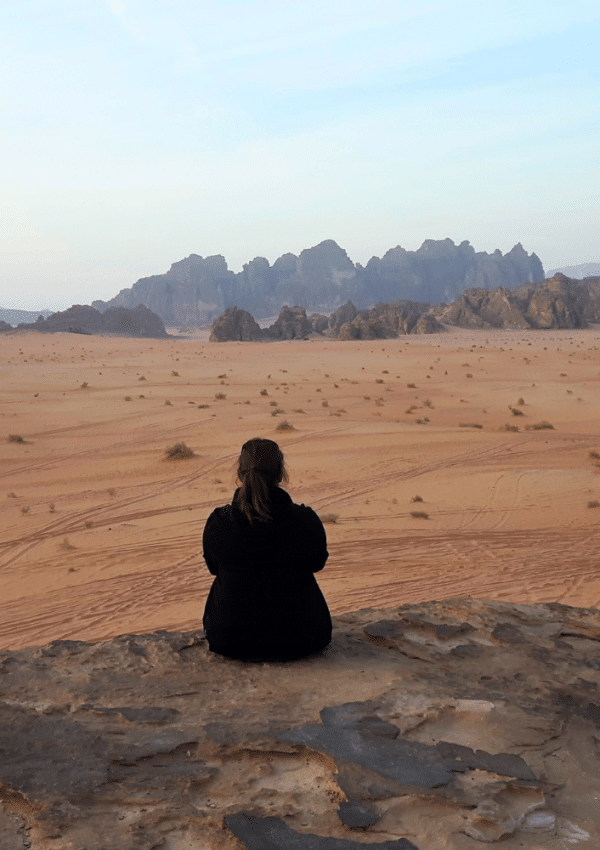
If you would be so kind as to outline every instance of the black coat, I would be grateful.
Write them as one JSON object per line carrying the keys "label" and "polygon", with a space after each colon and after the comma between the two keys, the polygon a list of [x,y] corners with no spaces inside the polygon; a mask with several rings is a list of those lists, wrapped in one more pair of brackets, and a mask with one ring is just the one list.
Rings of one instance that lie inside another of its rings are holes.
{"label": "black coat", "polygon": [[232,505],[216,508],[208,518],[203,535],[203,555],[209,571],[216,576],[206,602],[203,623],[210,651],[238,659],[289,660],[302,657],[322,649],[331,642],[332,624],[328,606],[313,574],[323,569],[328,557],[325,529],[317,514],[308,506],[295,504],[287,492],[277,486],[271,489],[270,521],[251,523],[235,505],[235,494]]}

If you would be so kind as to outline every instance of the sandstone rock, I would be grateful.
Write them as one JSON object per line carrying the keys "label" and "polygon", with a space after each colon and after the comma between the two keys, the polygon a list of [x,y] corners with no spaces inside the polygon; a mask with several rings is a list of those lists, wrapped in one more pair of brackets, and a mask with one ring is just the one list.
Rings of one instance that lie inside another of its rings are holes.
{"label": "sandstone rock", "polygon": [[293,663],[237,662],[209,652],[203,631],[160,631],[95,642],[56,640],[46,646],[0,652],[0,847],[115,849],[140,847],[297,850],[372,847],[426,850],[463,850],[471,842],[496,843],[508,850],[526,847],[600,846],[599,753],[600,611],[553,604],[521,605],[467,597],[378,610],[369,608],[333,617],[333,639],[327,650]]}
{"label": "sandstone rock", "polygon": [[236,341],[255,341],[263,338],[263,331],[250,313],[234,306],[228,308],[221,316],[216,319],[212,325],[209,341],[213,342]]}
{"label": "sandstone rock", "polygon": [[271,339],[302,339],[313,332],[313,326],[311,320],[307,317],[305,308],[298,306],[291,307],[284,305],[281,309],[276,322],[264,330],[264,337]]}
{"label": "sandstone rock", "polygon": [[311,313],[308,317],[311,323],[313,332],[322,334],[326,332],[329,326],[329,317],[327,316],[315,313]]}
{"label": "sandstone rock", "polygon": [[[344,249],[330,238],[295,255],[287,252],[270,265],[265,257],[255,257],[236,274],[229,270],[223,256],[217,255],[205,258],[195,254],[173,264],[167,273],[138,280],[131,288],[123,290],[108,302],[96,301],[91,305],[102,312],[111,306],[134,307],[141,302],[161,317],[166,324],[181,327],[201,327],[213,321],[229,307],[235,305],[259,317],[273,316],[284,304],[298,304],[309,310],[327,312],[335,310],[350,299],[361,308],[368,308],[377,303],[402,299],[435,302],[454,299],[467,287],[480,287],[488,290],[498,286],[511,287],[544,279],[543,268],[535,254],[530,255],[518,244],[504,256],[498,249],[491,256],[484,252],[476,253],[467,240],[456,246],[452,240],[426,240],[418,251],[407,251],[398,246],[388,251],[382,258],[372,257],[365,267],[353,263]],[[352,320],[353,316],[344,319],[338,326]]]}
{"label": "sandstone rock", "polygon": [[126,309],[122,307],[109,309],[103,314],[92,307],[85,305],[74,305],[65,311],[53,313],[45,319],[40,315],[34,323],[20,323],[17,328],[47,332],[66,332],[90,334],[111,333],[126,336],[163,338],[167,336],[162,320],[145,306],[140,304],[132,309]]}

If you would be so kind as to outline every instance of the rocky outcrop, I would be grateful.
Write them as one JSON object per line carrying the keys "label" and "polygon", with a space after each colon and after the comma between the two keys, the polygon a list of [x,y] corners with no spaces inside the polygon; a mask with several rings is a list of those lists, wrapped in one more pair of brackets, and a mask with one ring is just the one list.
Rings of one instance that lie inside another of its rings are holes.
{"label": "rocky outcrop", "polygon": [[205,258],[195,254],[173,264],[167,273],[142,279],[107,302],[94,301],[92,306],[102,312],[110,306],[133,307],[141,302],[161,317],[167,326],[200,327],[208,324],[232,305],[251,312],[256,318],[275,315],[285,303],[299,305],[310,311],[331,312],[349,300],[364,310],[377,303],[401,300],[418,300],[432,303],[454,299],[467,288],[513,287],[528,282],[541,281],[544,276],[541,262],[535,254],[528,255],[520,243],[504,256],[498,249],[492,254],[475,252],[467,240],[458,246],[450,239],[425,241],[417,251],[407,251],[399,246],[388,251],[382,258],[372,257],[365,267],[353,263],[344,249],[333,240],[326,240],[295,255],[287,252],[270,265],[265,257],[256,257],[235,274],[229,270],[224,257],[219,254]]}
{"label": "rocky outcrop", "polygon": [[313,324],[306,314],[305,308],[298,306],[290,307],[285,305],[281,310],[275,323],[274,323],[264,330],[264,338],[269,339],[302,339],[313,332]]}
{"label": "rocky outcrop", "polygon": [[233,306],[227,309],[221,316],[216,319],[212,326],[209,341],[213,342],[236,341],[255,341],[263,338],[263,334],[262,330],[250,313]]}
{"label": "rocky outcrop", "polygon": [[559,273],[553,277],[538,284],[527,284],[513,289],[499,288],[490,292],[483,289],[468,289],[451,304],[439,304],[432,311],[436,318],[443,323],[465,327],[484,327],[520,329],[585,328],[590,323],[600,322],[600,278],[590,278],[580,281],[570,279]]}
{"label": "rocky outcrop", "polygon": [[2,320],[0,320],[0,332],[9,331],[10,331],[14,330],[13,326],[7,323]]}
{"label": "rocky outcrop", "polygon": [[24,310],[0,308],[0,322],[6,323],[14,328],[20,323],[35,322],[40,314],[44,318],[46,318],[52,314],[52,311],[28,311]]}
{"label": "rocky outcrop", "polygon": [[600,262],[587,262],[584,263],[556,268],[547,271],[546,275],[549,279],[559,272],[571,279],[581,279],[600,276]]}
{"label": "rocky outcrop", "polygon": [[333,640],[326,650],[296,662],[237,662],[209,652],[203,631],[128,634],[98,643],[59,639],[46,646],[0,652],[0,753],[0,846],[108,850],[138,847],[271,850],[356,849],[366,846],[404,850],[453,850],[496,843],[506,850],[528,847],[600,846],[599,757],[600,611],[550,603],[527,605],[473,599],[469,596],[378,610],[370,608],[333,617]]}
{"label": "rocky outcrop", "polygon": [[168,335],[160,318],[146,307],[141,304],[131,310],[121,307],[112,308],[103,313],[87,305],[74,305],[65,311],[53,313],[46,320],[40,315],[35,323],[20,323],[17,328],[45,332],[67,332],[91,334],[107,333],[125,336],[163,338]]}

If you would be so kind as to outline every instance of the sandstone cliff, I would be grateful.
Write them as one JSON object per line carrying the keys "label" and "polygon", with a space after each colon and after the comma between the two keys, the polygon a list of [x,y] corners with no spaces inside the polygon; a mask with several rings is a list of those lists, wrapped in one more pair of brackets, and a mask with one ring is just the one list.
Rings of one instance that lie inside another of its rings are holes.
{"label": "sandstone cliff", "polygon": [[432,312],[440,322],[461,327],[484,327],[526,329],[585,328],[590,323],[600,323],[600,278],[588,278],[580,281],[569,279],[558,272],[554,277],[539,284],[528,284],[512,289],[500,288],[490,291],[482,289],[468,289],[452,303],[436,305]]}
{"label": "sandstone cliff", "polygon": [[55,332],[64,331],[89,334],[110,333],[127,336],[161,338],[168,336],[160,318],[141,303],[132,309],[121,307],[114,307],[102,313],[92,307],[85,305],[74,305],[65,311],[53,313],[46,320],[40,315],[35,323],[20,323],[17,328],[47,332]]}
{"label": "sandstone cliff", "polygon": [[366,847],[407,850],[465,850],[495,843],[506,850],[600,846],[599,757],[600,612],[555,603],[528,605],[479,600],[469,597],[377,610],[370,608],[333,617],[333,641],[325,651],[292,663],[242,663],[211,654],[202,631],[129,634],[96,643],[59,639],[46,646],[0,652],[0,848],[115,850],[266,850],[356,850]]}
{"label": "sandstone cliff", "polygon": [[469,287],[512,287],[527,282],[541,281],[544,276],[541,262],[533,252],[530,256],[519,243],[504,256],[498,249],[492,254],[476,252],[466,240],[458,246],[450,239],[425,241],[417,251],[407,251],[398,246],[388,251],[382,258],[372,257],[365,267],[353,263],[344,249],[333,240],[326,240],[295,255],[287,252],[270,265],[266,258],[258,257],[245,264],[241,272],[234,275],[221,254],[204,258],[195,254],[173,264],[167,273],[142,279],[107,302],[94,301],[92,306],[102,311],[111,306],[132,307],[141,303],[159,315],[166,324],[182,327],[201,326],[210,322],[234,305],[260,318],[275,314],[284,304],[297,304],[310,311],[330,312],[350,299],[359,307],[368,308],[378,302],[398,300],[440,301],[453,299]]}

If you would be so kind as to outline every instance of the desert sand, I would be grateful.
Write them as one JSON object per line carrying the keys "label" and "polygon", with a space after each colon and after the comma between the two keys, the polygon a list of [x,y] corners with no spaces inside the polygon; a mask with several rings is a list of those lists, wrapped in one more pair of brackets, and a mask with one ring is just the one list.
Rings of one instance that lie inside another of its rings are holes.
{"label": "desert sand", "polygon": [[[242,442],[256,435],[277,440],[283,449],[291,478],[287,488],[294,500],[338,519],[326,524],[331,558],[317,578],[333,614],[464,596],[523,603],[558,602],[581,607],[600,607],[600,507],[588,507],[600,500],[600,327],[583,331],[465,331],[387,340],[344,342],[318,340],[263,343],[209,343],[205,332],[195,337],[149,340],[14,331],[0,336],[0,580],[0,647],[15,649],[61,639],[95,640],[159,629],[198,629],[212,579],[202,559],[202,527],[213,507],[229,502],[235,486],[235,464]],[[183,440],[197,455],[188,460],[166,460],[165,448]],[[546,420],[554,429],[525,430]],[[294,427],[277,430],[284,419]]]}

